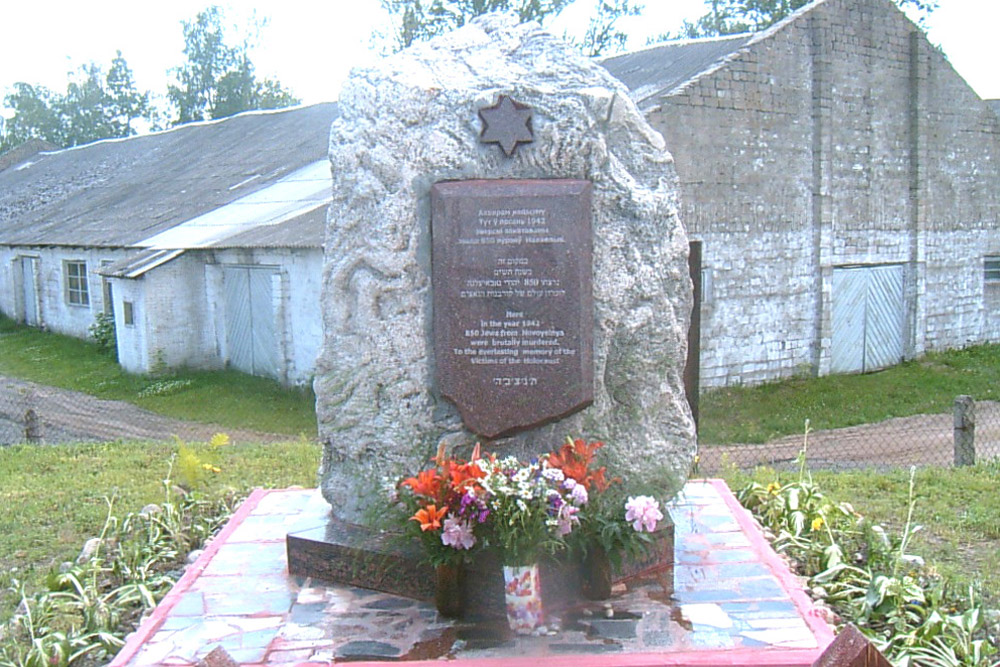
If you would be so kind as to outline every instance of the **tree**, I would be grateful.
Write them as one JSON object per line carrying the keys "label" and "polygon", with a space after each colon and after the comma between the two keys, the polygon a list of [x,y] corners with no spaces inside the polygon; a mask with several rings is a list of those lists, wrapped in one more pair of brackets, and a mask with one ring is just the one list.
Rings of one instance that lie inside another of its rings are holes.
{"label": "tree", "polygon": [[598,0],[595,14],[591,18],[583,40],[579,45],[584,54],[593,57],[612,51],[624,51],[628,35],[616,27],[617,20],[626,16],[638,16],[641,12],[641,6],[636,5],[634,0]]}
{"label": "tree", "polygon": [[[174,70],[178,82],[168,86],[168,97],[177,109],[177,117],[173,124],[226,117],[247,110],[285,107],[298,103],[297,99],[277,81],[267,79],[259,80],[249,56],[251,41],[247,39],[237,46],[227,45],[222,25],[223,13],[219,7],[212,6],[196,15],[194,21],[183,21],[186,63]],[[263,24],[257,23],[254,27],[258,31]]]}
{"label": "tree", "polygon": [[381,0],[382,5],[395,20],[395,30],[396,50],[407,48],[415,42],[429,39],[462,26],[471,19],[487,13],[499,11],[516,11],[521,22],[532,21],[541,21],[546,17],[559,11],[572,0]]}
{"label": "tree", "polygon": [[109,121],[114,129],[115,136],[132,136],[135,132],[132,125],[134,120],[143,119],[153,123],[156,115],[149,92],[139,92],[135,84],[132,71],[119,50],[114,58],[106,79],[106,110]]}
{"label": "tree", "polygon": [[[679,37],[690,38],[736,34],[759,31],[768,28],[812,0],[704,0],[708,12],[693,22],[685,20],[681,28],[676,35],[666,34],[652,41],[657,41]],[[909,8],[915,10],[918,23],[923,25],[927,17],[937,6],[937,0],[893,0],[902,9]]]}
{"label": "tree", "polygon": [[[573,0],[381,0],[382,7],[388,11],[394,22],[393,50],[402,50],[415,42],[425,40],[465,25],[471,19],[487,13],[501,11],[515,11],[521,22],[536,21],[540,23],[556,15]],[[642,6],[635,0],[595,0],[595,8],[583,40],[577,44],[586,55],[594,56],[613,48],[623,49],[627,36],[615,27],[619,17],[639,15]]]}
{"label": "tree", "polygon": [[83,66],[74,74],[70,75],[65,94],[58,94],[44,87],[18,82],[4,100],[6,105],[15,112],[6,123],[0,136],[0,153],[33,138],[43,139],[59,146],[68,147],[107,138],[127,137],[137,134],[132,122],[145,118],[152,126],[155,116],[148,92],[141,93],[136,89],[131,70],[119,50],[106,77],[100,65],[92,63]]}
{"label": "tree", "polygon": [[62,146],[62,130],[59,115],[52,104],[55,96],[50,90],[42,86],[35,86],[22,82],[14,83],[13,91],[4,97],[5,105],[14,111],[14,115],[5,121],[3,134],[0,138],[0,153],[5,152],[33,138],[43,139]]}

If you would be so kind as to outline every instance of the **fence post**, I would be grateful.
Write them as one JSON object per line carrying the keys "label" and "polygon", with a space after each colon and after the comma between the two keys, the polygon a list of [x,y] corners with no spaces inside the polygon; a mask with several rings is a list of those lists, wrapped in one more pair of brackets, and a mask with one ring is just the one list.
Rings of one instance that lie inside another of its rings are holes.
{"label": "fence post", "polygon": [[24,433],[25,441],[30,444],[36,444],[42,442],[41,425],[37,414],[33,408],[29,408],[24,415]]}
{"label": "fence post", "polygon": [[954,404],[954,466],[974,465],[975,461],[975,403],[972,397],[967,395],[961,395],[956,397]]}

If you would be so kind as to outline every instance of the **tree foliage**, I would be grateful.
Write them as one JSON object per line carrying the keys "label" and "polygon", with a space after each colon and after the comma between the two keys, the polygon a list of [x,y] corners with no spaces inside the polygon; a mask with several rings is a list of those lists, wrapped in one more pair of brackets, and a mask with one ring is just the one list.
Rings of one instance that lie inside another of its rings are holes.
{"label": "tree foliage", "polygon": [[[246,110],[280,108],[298,103],[297,99],[277,81],[258,78],[249,55],[252,44],[249,38],[234,46],[227,44],[223,24],[223,11],[217,6],[212,6],[196,15],[195,20],[183,22],[185,64],[174,70],[177,82],[168,86],[168,97],[178,112],[173,124],[226,117]],[[254,26],[258,31],[263,25],[259,23]]]}
{"label": "tree foliage", "polygon": [[582,41],[578,44],[584,54],[592,57],[611,52],[624,51],[628,35],[617,27],[617,21],[621,18],[628,16],[636,16],[641,13],[642,5],[637,5],[635,0],[597,0],[595,10],[589,22],[587,30]]}
{"label": "tree foliage", "polygon": [[106,76],[99,65],[91,63],[80,68],[69,80],[65,94],[60,94],[44,87],[18,82],[4,98],[5,105],[14,111],[13,116],[7,119],[0,134],[0,153],[31,139],[42,139],[60,146],[68,147],[106,138],[128,137],[136,133],[133,123],[139,119],[144,119],[151,124],[155,122],[155,112],[150,101],[150,93],[138,91],[126,59],[118,51]]}
{"label": "tree foliage", "polygon": [[[763,30],[783,19],[793,12],[805,5],[812,0],[705,0],[706,13],[694,21],[685,20],[680,30],[675,34],[664,35],[654,41],[675,38],[692,38],[738,34]],[[911,9],[915,11],[918,22],[922,25],[931,12],[937,7],[937,0],[893,0],[902,9]]]}
{"label": "tree foliage", "polygon": [[[382,7],[388,11],[393,20],[393,50],[397,51],[408,47],[415,42],[425,40],[465,25],[471,19],[491,12],[514,11],[521,22],[534,21],[541,23],[557,14],[573,0],[381,0]],[[622,50],[627,37],[617,26],[618,18],[640,14],[642,0],[593,0],[595,4],[585,37],[577,45],[586,55],[595,56],[613,49]]]}

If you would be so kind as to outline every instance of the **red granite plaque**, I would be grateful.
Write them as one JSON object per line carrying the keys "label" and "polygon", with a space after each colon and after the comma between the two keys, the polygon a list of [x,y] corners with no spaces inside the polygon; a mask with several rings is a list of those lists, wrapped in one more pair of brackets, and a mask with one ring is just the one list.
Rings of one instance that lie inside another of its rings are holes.
{"label": "red granite plaque", "polygon": [[432,214],[432,270],[434,345],[439,392],[457,405],[466,427],[484,437],[494,438],[560,418],[588,406],[593,400],[593,336],[591,184],[581,180],[473,180],[438,183],[431,188]]}

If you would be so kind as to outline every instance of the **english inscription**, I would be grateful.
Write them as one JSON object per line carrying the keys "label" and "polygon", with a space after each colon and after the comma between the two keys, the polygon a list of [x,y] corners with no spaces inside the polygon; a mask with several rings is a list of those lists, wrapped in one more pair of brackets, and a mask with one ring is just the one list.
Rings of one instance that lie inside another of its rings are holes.
{"label": "english inscription", "polygon": [[467,428],[485,437],[494,438],[557,419],[589,405],[593,399],[593,333],[591,203],[591,183],[579,180],[476,180],[439,183],[431,187],[432,215],[432,272],[434,340],[438,384],[441,394],[456,404]]}

